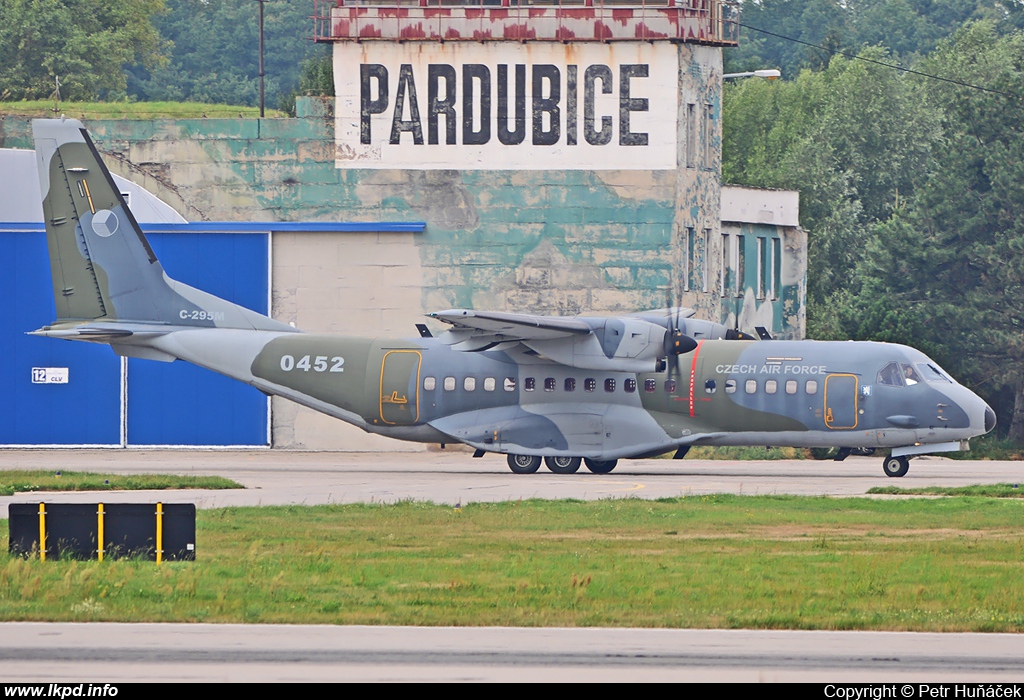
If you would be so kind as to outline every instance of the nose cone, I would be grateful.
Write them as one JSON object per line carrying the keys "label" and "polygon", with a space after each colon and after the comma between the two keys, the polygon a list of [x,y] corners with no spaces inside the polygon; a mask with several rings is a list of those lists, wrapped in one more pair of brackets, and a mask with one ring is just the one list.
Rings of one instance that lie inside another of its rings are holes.
{"label": "nose cone", "polygon": [[996,424],[996,416],[994,412],[990,407],[986,405],[984,415],[984,424],[986,433],[991,432],[994,428]]}

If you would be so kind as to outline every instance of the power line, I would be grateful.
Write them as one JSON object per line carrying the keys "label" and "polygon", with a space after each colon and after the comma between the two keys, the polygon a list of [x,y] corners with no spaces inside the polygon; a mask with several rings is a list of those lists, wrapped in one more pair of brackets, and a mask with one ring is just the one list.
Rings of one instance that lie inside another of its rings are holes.
{"label": "power line", "polygon": [[915,70],[894,64],[887,63],[836,49],[831,49],[815,44],[779,34],[743,23],[738,23],[740,27],[772,36],[781,39],[821,50],[834,55],[838,54],[851,59],[864,61],[892,69],[980,91],[996,94],[1018,100],[1022,99],[1020,95],[1005,92],[976,85]]}

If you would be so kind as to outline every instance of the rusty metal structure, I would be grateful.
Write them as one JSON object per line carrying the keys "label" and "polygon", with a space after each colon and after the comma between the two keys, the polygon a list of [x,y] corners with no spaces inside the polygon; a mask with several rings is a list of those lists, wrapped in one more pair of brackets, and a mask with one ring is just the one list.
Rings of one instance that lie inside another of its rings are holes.
{"label": "rusty metal structure", "polygon": [[614,0],[447,0],[314,0],[315,40],[325,42],[382,40],[389,41],[459,41],[576,42],[663,41],[693,43],[714,46],[734,46],[738,44],[739,4],[725,0],[644,0],[629,2]]}

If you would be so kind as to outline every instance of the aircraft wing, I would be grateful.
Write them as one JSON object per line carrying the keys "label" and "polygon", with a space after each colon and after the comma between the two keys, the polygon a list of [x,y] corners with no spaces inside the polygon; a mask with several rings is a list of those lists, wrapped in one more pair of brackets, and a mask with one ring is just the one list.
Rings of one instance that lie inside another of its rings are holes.
{"label": "aircraft wing", "polygon": [[496,348],[509,350],[520,344],[533,354],[564,365],[584,369],[639,372],[654,371],[665,354],[666,327],[646,319],[625,317],[562,317],[457,309],[428,314],[434,318],[450,324],[454,327],[440,336],[440,340],[447,343],[455,350],[476,352]]}
{"label": "aircraft wing", "polygon": [[428,316],[449,324],[453,327],[438,338],[456,350],[476,352],[494,349],[511,349],[520,344],[533,354],[570,367],[606,371],[645,372],[664,370],[666,356],[687,353],[696,347],[699,339],[728,337],[729,329],[717,323],[692,318],[693,310],[670,308],[621,317],[563,317],[458,309],[430,313]]}
{"label": "aircraft wing", "polygon": [[472,336],[492,338],[501,342],[527,340],[548,340],[592,333],[593,329],[588,323],[576,318],[555,317],[510,313],[455,309],[427,314],[428,316],[450,324],[457,330],[470,330]]}

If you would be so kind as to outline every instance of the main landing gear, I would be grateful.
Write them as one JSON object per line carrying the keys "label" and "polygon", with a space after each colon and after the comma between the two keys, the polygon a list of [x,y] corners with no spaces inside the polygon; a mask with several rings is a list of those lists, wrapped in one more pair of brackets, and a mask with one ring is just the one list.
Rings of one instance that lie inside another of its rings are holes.
{"label": "main landing gear", "polygon": [[[578,472],[583,461],[592,473],[599,474],[606,474],[611,472],[617,464],[617,460],[595,460],[588,458],[582,460],[578,457],[568,457],[561,456],[543,458],[544,463],[551,472],[558,474],[572,474]],[[535,456],[509,454],[507,458],[508,466],[513,473],[520,474],[531,474],[537,472],[541,463],[541,457]]]}
{"label": "main landing gear", "polygon": [[512,472],[518,474],[531,474],[537,472],[541,463],[541,458],[537,456],[519,455],[509,454],[507,459],[508,465]]}
{"label": "main landing gear", "polygon": [[557,474],[572,474],[579,470],[582,460],[578,457],[545,457],[544,461],[549,470]]}
{"label": "main landing gear", "polygon": [[884,459],[883,464],[883,470],[887,477],[902,477],[909,471],[909,459],[905,456],[889,456]]}
{"label": "main landing gear", "polygon": [[587,458],[584,461],[587,467],[592,473],[599,474],[606,474],[611,472],[617,464],[617,460],[595,460]]}

